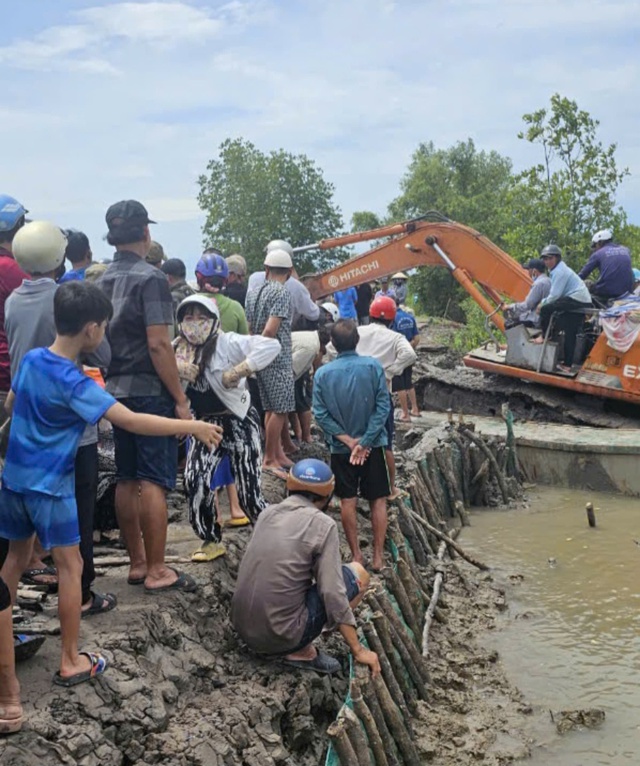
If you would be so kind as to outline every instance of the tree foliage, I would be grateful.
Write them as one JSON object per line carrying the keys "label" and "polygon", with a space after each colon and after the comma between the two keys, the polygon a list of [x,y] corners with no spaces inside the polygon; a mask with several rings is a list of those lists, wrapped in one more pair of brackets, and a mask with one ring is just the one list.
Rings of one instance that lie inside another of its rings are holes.
{"label": "tree foliage", "polygon": [[[265,154],[249,142],[240,138],[223,141],[218,156],[207,164],[207,173],[199,177],[198,203],[206,215],[203,231],[203,245],[219,247],[224,252],[240,252],[247,260],[251,271],[262,268],[265,246],[271,239],[282,238],[290,242],[294,247],[312,243],[339,233],[343,226],[341,211],[333,201],[334,186],[324,179],[322,172],[306,155],[294,155],[281,149]],[[313,252],[296,256],[296,265],[300,273],[325,269],[343,256],[341,251]]]}
{"label": "tree foliage", "polygon": [[[413,156],[407,172],[401,183],[401,193],[389,206],[389,218],[395,221],[419,217],[429,211],[437,211],[452,219],[477,229],[498,244],[502,242],[507,226],[506,199],[512,182],[511,161],[496,152],[477,151],[472,138],[446,149],[436,149],[432,142],[420,144]],[[463,321],[465,316],[459,305],[465,294],[445,268],[424,268],[412,279],[411,290],[417,294],[421,309],[431,314]]]}
{"label": "tree foliage", "polygon": [[518,136],[540,148],[541,161],[517,176],[508,200],[511,222],[505,241],[513,255],[523,260],[537,254],[543,245],[552,242],[561,246],[570,265],[581,265],[588,254],[591,236],[595,230],[606,227],[618,232],[626,222],[624,211],[616,206],[615,195],[628,170],[618,168],[615,157],[616,145],[604,146],[597,136],[598,121],[579,108],[576,102],[556,94],[552,96],[549,109],[542,108],[522,116],[526,127]]}

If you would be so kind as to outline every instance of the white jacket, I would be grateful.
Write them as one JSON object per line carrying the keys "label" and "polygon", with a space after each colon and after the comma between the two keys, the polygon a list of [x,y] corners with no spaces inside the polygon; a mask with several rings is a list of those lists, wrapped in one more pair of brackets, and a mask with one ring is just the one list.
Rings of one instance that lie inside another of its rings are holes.
{"label": "white jacket", "polygon": [[269,338],[259,335],[242,335],[232,332],[226,333],[220,332],[217,341],[215,353],[204,372],[207,381],[214,392],[232,413],[241,419],[245,418],[251,404],[245,378],[241,379],[238,386],[234,388],[225,388],[222,383],[222,374],[245,360],[254,372],[264,369],[278,356],[281,350],[281,345],[277,339]]}
{"label": "white jacket", "polygon": [[[359,340],[356,350],[359,355],[373,357],[382,365],[389,386],[393,377],[399,375],[408,367],[417,361],[417,353],[403,335],[390,329],[379,323],[371,323],[371,324],[358,327]],[[333,359],[338,355],[332,343],[327,348],[327,355]]]}
{"label": "white jacket", "polygon": [[294,375],[294,379],[298,380],[305,372],[311,368],[314,360],[320,351],[320,339],[317,331],[296,331],[292,333],[292,363]]}

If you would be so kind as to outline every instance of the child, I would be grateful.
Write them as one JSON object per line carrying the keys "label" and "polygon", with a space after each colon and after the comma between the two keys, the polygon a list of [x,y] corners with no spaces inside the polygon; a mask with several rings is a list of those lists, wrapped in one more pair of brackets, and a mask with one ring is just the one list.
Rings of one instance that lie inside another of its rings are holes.
{"label": "child", "polygon": [[13,417],[0,495],[0,535],[10,540],[9,553],[0,573],[15,600],[19,577],[30,557],[34,531],[46,549],[50,549],[58,572],[62,653],[59,671],[54,675],[53,682],[67,688],[104,673],[109,663],[101,653],[78,652],[78,642],[81,611],[81,583],[82,561],[80,556],[77,512],[74,493],[74,460],[78,444],[86,423],[96,423],[103,417],[120,428],[144,435],[173,436],[191,434],[211,448],[221,440],[221,428],[204,422],[168,419],[152,415],[133,413],[76,368],[78,355],[93,352],[103,339],[107,323],[112,315],[111,303],[97,286],[84,282],[72,281],[60,286],[54,297],[54,318],[57,335],[52,347],[32,350],[24,358],[5,405]]}

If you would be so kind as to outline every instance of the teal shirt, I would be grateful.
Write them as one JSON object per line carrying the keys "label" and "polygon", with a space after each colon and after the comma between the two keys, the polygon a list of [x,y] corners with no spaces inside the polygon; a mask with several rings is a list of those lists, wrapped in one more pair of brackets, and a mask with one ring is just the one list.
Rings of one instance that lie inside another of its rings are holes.
{"label": "teal shirt", "polygon": [[390,411],[390,399],[383,368],[374,357],[359,356],[355,351],[339,353],[336,359],[320,368],[314,377],[313,396],[313,413],[316,421],[323,431],[332,453],[350,454],[348,447],[334,437],[341,433],[360,440],[361,445],[368,448],[385,447],[387,443],[385,424]]}

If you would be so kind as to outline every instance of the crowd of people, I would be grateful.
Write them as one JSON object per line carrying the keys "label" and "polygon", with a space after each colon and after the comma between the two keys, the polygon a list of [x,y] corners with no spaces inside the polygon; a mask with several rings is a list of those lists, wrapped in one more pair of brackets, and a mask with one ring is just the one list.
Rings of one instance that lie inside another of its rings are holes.
{"label": "crowd of people", "polygon": [[[107,241],[115,250],[109,263],[95,263],[86,234],[26,217],[27,211],[16,199],[0,194],[0,447],[4,459],[0,504],[0,734],[18,731],[23,717],[15,668],[11,613],[20,580],[58,592],[62,655],[52,682],[67,688],[104,674],[111,661],[101,650],[79,651],[80,620],[117,609],[117,595],[94,590],[93,546],[102,439],[114,446],[115,520],[130,560],[126,581],[150,596],[198,588],[192,575],[166,564],[167,497],[182,472],[189,521],[200,543],[191,560],[206,563],[224,555],[223,524],[254,530],[239,571],[231,613],[235,629],[251,650],[298,667],[331,674],[341,667],[335,659],[315,650],[314,641],[324,629],[338,628],[356,661],[380,673],[378,657],[358,642],[353,611],[369,581],[368,569],[381,570],[387,521],[387,498],[398,496],[393,455],[394,421],[393,392],[398,392],[403,420],[419,413],[411,378],[418,332],[414,317],[405,307],[407,276],[399,272],[375,294],[370,284],[348,289],[317,304],[295,272],[291,244],[278,239],[265,246],[264,270],[249,275],[244,257],[209,248],[199,258],[191,285],[183,260],[167,258],[161,245],[151,239],[152,221],[144,205],[132,199],[113,204],[106,212]],[[358,496],[370,505],[374,541],[371,561],[366,561],[359,544],[356,510]],[[330,451],[330,462],[293,459],[302,442],[311,442],[314,419]],[[288,498],[268,508],[260,484],[265,470],[286,483]],[[337,525],[325,512],[334,495],[339,499],[342,523],[351,554],[350,564],[342,564]],[[219,496],[224,488],[231,517],[224,522]]]}

